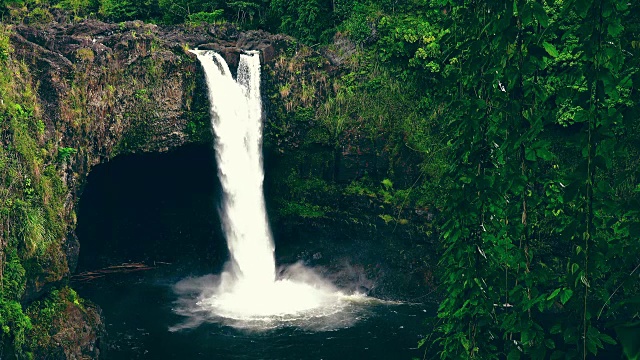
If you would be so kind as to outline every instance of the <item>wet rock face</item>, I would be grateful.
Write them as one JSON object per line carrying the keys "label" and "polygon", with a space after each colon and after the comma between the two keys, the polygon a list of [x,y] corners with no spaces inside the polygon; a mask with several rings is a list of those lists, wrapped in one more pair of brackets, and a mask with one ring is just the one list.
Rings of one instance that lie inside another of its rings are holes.
{"label": "wet rock face", "polygon": [[31,342],[32,359],[41,359],[64,360],[69,359],[100,359],[100,343],[105,334],[105,330],[101,316],[101,310],[95,305],[87,301],[80,299],[74,291],[66,287],[59,290],[55,290],[44,298],[34,302],[26,310],[32,322],[32,326],[27,335]]}
{"label": "wet rock face", "polygon": [[98,359],[100,356],[100,339],[103,335],[105,331],[100,317],[100,310],[92,306],[88,306],[84,309],[70,304],[67,307],[65,313],[67,321],[61,324],[61,328],[52,337],[53,344],[57,344],[58,358],[63,359]]}

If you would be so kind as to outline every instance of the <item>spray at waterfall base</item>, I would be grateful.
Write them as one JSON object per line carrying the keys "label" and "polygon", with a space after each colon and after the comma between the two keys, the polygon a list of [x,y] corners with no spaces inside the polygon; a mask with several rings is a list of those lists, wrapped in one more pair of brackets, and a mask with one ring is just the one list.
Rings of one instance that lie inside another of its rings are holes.
{"label": "spray at waterfall base", "polygon": [[236,80],[232,76],[229,68],[223,57],[214,52],[193,50],[204,69],[209,95],[212,128],[216,136],[215,149],[223,195],[220,211],[230,257],[223,274],[182,280],[173,287],[178,297],[174,311],[187,319],[170,330],[177,330],[196,327],[205,322],[217,322],[240,328],[255,329],[267,329],[285,326],[295,326],[307,329],[324,330],[351,326],[362,314],[359,304],[376,301],[361,294],[345,294],[310,269],[298,264],[284,268],[280,276],[276,276],[274,246],[266,215],[263,191],[262,136],[262,108],[260,90],[260,61],[258,52],[241,53]]}

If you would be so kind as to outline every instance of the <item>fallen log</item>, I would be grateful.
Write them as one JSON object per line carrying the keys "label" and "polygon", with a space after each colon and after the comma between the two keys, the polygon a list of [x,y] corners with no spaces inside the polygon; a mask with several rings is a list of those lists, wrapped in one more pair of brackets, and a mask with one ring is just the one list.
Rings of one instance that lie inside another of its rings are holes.
{"label": "fallen log", "polygon": [[111,266],[97,270],[88,271],[72,275],[70,279],[75,282],[85,282],[93,280],[104,277],[108,275],[129,273],[133,272],[151,270],[156,268],[156,266],[152,266],[142,263],[123,263],[123,264]]}

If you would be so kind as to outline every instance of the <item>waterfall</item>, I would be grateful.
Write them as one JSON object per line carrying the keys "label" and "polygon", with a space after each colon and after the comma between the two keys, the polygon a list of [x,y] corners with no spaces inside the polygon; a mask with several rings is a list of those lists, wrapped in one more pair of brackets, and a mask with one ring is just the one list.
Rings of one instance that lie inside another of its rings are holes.
{"label": "waterfall", "polygon": [[[216,136],[215,148],[218,165],[218,172],[223,190],[223,200],[219,210],[230,255],[230,259],[224,271],[217,280],[214,289],[201,296],[197,303],[200,309],[211,312],[215,317],[246,321],[285,321],[289,323],[302,318],[315,319],[339,312],[345,307],[345,300],[354,297],[345,295],[315,273],[301,265],[297,264],[282,271],[283,275],[277,278],[274,254],[274,246],[265,209],[263,190],[264,177],[261,151],[262,133],[262,111],[260,91],[260,61],[258,52],[250,52],[241,55],[236,80],[234,80],[227,64],[220,55],[212,51],[193,50],[205,71],[211,109],[211,123]],[[193,311],[182,309],[180,313],[187,314]]]}
{"label": "waterfall", "polygon": [[262,112],[260,92],[260,62],[258,53],[241,54],[236,82],[233,77],[224,59],[217,53],[210,51],[200,51],[197,55],[205,71],[211,107],[212,126],[216,136],[215,148],[220,180],[224,192],[220,212],[231,260],[229,273],[236,281],[254,286],[275,281],[274,247],[266,215],[263,191],[263,171],[261,150],[262,128]]}

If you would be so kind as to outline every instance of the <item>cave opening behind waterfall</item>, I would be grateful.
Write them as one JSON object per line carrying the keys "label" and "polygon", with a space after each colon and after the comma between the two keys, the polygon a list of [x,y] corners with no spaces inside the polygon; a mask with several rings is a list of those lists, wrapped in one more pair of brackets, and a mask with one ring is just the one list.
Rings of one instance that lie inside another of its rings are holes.
{"label": "cave opening behind waterfall", "polygon": [[193,271],[219,271],[228,257],[217,209],[221,193],[216,167],[215,155],[210,145],[187,145],[166,153],[134,154],[118,156],[111,161],[95,166],[90,172],[78,206],[77,234],[80,244],[77,272],[99,269],[125,263],[143,263],[147,265],[177,264]]}

